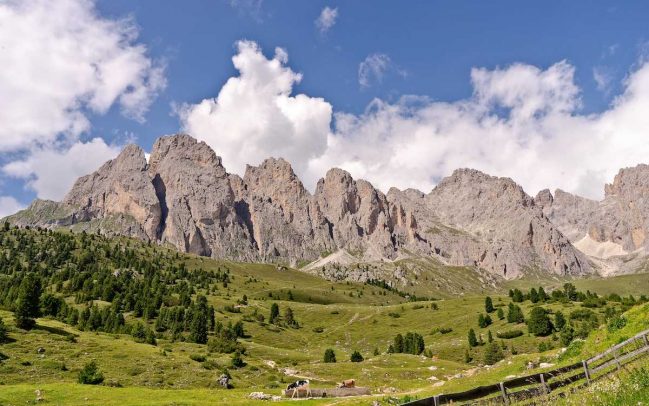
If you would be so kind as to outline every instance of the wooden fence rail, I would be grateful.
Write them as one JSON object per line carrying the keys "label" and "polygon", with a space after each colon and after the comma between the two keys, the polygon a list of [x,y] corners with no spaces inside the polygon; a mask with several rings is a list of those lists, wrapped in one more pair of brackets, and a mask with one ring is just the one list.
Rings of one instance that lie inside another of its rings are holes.
{"label": "wooden fence rail", "polygon": [[[624,365],[649,353],[649,330],[646,330],[610,348],[605,351],[588,359],[552,370],[516,378],[495,384],[476,387],[462,392],[438,395],[405,403],[404,406],[437,406],[447,404],[459,404],[489,402],[497,402],[509,405],[511,401],[517,401],[547,395],[556,390],[580,382],[584,385],[588,385],[594,380],[620,369]],[[512,391],[519,388],[525,389]]]}

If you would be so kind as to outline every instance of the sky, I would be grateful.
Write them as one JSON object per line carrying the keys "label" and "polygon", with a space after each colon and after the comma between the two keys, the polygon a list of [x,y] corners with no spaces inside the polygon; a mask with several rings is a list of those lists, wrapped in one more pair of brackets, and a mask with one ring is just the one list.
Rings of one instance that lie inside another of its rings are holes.
{"label": "sky", "polygon": [[604,1],[488,2],[464,1],[352,1],[186,0],[179,2],[139,0],[0,0],[0,218],[26,206],[35,198],[61,200],[77,178],[95,170],[128,143],[137,143],[148,152],[157,137],[184,131],[209,144],[221,157],[228,172],[243,174],[246,164],[256,165],[271,156],[288,159],[309,190],[332,167],[340,167],[386,191],[392,186],[427,191],[456,168],[471,167],[496,176],[511,177],[532,195],[545,188],[558,188],[594,199],[603,199],[604,184],[612,181],[619,168],[649,162],[649,3]]}

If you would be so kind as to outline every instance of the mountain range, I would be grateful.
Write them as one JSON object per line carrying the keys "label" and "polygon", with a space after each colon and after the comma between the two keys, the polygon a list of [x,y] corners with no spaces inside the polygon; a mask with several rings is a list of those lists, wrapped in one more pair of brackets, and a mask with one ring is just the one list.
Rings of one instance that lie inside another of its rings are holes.
{"label": "mountain range", "polygon": [[13,224],[129,236],[152,242],[171,245],[184,252],[239,261],[279,263],[311,269],[331,263],[387,263],[415,257],[425,257],[447,265],[472,267],[506,279],[514,279],[532,271],[561,276],[608,275],[633,272],[643,268],[649,251],[649,165],[622,169],[611,184],[605,186],[605,199],[594,201],[559,190],[553,193],[546,189],[533,198],[511,179],[491,176],[472,169],[459,169],[440,181],[430,193],[392,188],[386,193],[338,168],[330,169],[310,194],[285,159],[269,158],[257,166],[248,166],[243,177],[227,172],[215,152],[206,144],[184,134],[160,137],[154,144],[149,159],[138,145],[129,145],[114,159],[103,164],[96,172],[79,178],[61,202],[36,200],[26,209],[6,219]]}

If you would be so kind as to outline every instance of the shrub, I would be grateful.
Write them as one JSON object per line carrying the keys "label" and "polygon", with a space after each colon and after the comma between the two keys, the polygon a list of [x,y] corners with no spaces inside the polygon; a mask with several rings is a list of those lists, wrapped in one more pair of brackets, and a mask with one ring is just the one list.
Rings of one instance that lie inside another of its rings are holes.
{"label": "shrub", "polygon": [[440,329],[438,331],[442,334],[447,334],[453,331],[453,329],[448,327],[442,327],[444,328],[438,328]]}
{"label": "shrub", "polygon": [[231,361],[231,367],[236,369],[244,367],[246,364],[243,359],[241,355],[241,352],[237,351],[233,354]]}
{"label": "shrub", "polygon": [[320,326],[313,328],[313,332],[318,333],[322,333],[324,330],[324,328]]}
{"label": "shrub", "polygon": [[336,358],[335,353],[333,349],[329,348],[330,349],[326,349],[324,355],[324,360],[322,360],[326,363],[336,363]]}
{"label": "shrub", "polygon": [[99,370],[95,361],[91,361],[90,363],[87,363],[79,373],[78,382],[82,384],[94,385],[98,385],[104,381],[104,376]]}
{"label": "shrub", "polygon": [[362,355],[358,351],[354,351],[351,355],[350,357],[350,361],[353,362],[360,362],[364,361],[364,359]]}
{"label": "shrub", "polygon": [[207,359],[205,355],[197,354],[191,354],[190,357],[191,360],[201,363],[206,361]]}
{"label": "shrub", "polygon": [[399,313],[393,312],[389,312],[388,315],[393,318],[397,318],[401,317]]}
{"label": "shrub", "polygon": [[496,336],[501,339],[511,339],[522,336],[524,333],[520,330],[516,329],[514,330],[510,330],[496,333]]}
{"label": "shrub", "polygon": [[625,317],[623,316],[615,316],[608,322],[608,326],[607,327],[609,332],[614,332],[621,329],[626,326],[627,321]]}
{"label": "shrub", "polygon": [[486,365],[492,365],[504,358],[504,356],[500,347],[496,342],[491,342],[486,345],[484,351],[483,360]]}

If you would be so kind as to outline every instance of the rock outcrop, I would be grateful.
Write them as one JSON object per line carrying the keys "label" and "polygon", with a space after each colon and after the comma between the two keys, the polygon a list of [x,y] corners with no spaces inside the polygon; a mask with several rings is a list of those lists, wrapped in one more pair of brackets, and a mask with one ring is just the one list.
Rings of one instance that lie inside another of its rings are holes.
{"label": "rock outcrop", "polygon": [[[613,183],[605,185],[605,195],[603,200],[597,201],[588,199],[558,190],[550,200],[543,198],[542,208],[545,214],[573,243],[576,247],[591,257],[605,261],[600,263],[609,271],[615,273],[633,271],[649,252],[649,166],[642,164],[635,167],[621,169],[614,179]],[[541,197],[537,196],[537,202],[541,203]]]}
{"label": "rock outcrop", "polygon": [[[141,148],[133,145],[126,147],[118,157],[106,163],[95,173],[80,178],[61,203],[37,201],[28,209],[9,218],[15,224],[95,230],[109,234],[120,234],[173,245],[182,251],[200,255],[249,261],[304,263],[323,258],[332,253],[344,251],[349,254],[337,256],[357,258],[358,262],[391,261],[410,256],[428,256],[447,264],[476,267],[507,278],[519,277],[528,269],[537,269],[561,275],[578,275],[593,272],[588,261],[548,219],[553,208],[558,211],[557,198],[548,193],[534,200],[510,179],[493,177],[474,170],[457,170],[428,194],[411,189],[403,191],[393,188],[386,195],[367,181],[354,179],[344,170],[333,168],[319,181],[313,195],[308,191],[285,160],[270,158],[256,166],[248,166],[243,177],[227,173],[219,158],[209,146],[186,135],[164,136],[155,142],[148,163]],[[640,234],[636,234],[632,242],[640,241]],[[602,236],[615,232],[606,230]]]}

